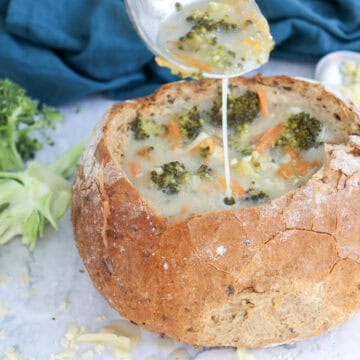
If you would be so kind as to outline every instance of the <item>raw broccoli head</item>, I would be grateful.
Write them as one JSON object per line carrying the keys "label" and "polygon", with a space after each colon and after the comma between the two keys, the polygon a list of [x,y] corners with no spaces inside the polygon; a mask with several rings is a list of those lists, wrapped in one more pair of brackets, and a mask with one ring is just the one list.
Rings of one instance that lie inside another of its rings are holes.
{"label": "raw broccoli head", "polygon": [[296,149],[301,150],[307,150],[311,148],[319,146],[320,144],[317,139],[322,129],[322,123],[318,120],[307,113],[303,112],[297,114],[291,115],[285,123],[285,129],[283,133],[275,145],[280,146],[290,146]]}
{"label": "raw broccoli head", "polygon": [[197,106],[195,106],[189,110],[183,112],[180,116],[179,120],[179,124],[180,130],[182,137],[189,139],[190,139],[198,135],[200,130],[201,129],[203,124],[203,120],[199,113]]}
{"label": "raw broccoli head", "polygon": [[46,130],[50,129],[54,129],[61,117],[58,111],[50,107],[44,106],[39,107],[38,102],[26,96],[25,90],[9,80],[0,80],[0,170],[10,170],[24,167],[22,162],[33,158],[38,150],[42,148],[43,143],[33,135],[40,134],[45,142],[50,143],[52,142],[46,134]]}
{"label": "raw broccoli head", "polygon": [[151,119],[147,119],[141,116],[139,116],[132,122],[131,126],[131,130],[135,133],[134,134],[135,139],[139,140],[143,140],[148,138],[151,136],[158,136],[162,134],[164,130],[164,126],[155,122],[155,121]]}
{"label": "raw broccoli head", "polygon": [[203,180],[208,179],[210,178],[212,173],[212,169],[208,166],[205,164],[203,164],[197,169],[196,174]]}
{"label": "raw broccoli head", "polygon": [[177,161],[167,163],[161,166],[161,169],[152,171],[150,175],[151,175],[151,179],[155,185],[157,185],[158,189],[167,194],[177,194],[181,189],[189,180],[189,174],[186,170],[184,165]]}
{"label": "raw broccoli head", "polygon": [[[238,97],[237,98],[231,90],[228,99],[228,127],[236,130],[242,128],[244,124],[252,123],[258,114],[260,110],[260,106],[259,99],[256,93],[251,91],[248,91],[244,94]],[[218,97],[214,102],[211,110],[209,114],[212,123],[217,126],[221,126],[222,122],[222,104],[221,93]]]}
{"label": "raw broccoli head", "polygon": [[16,143],[16,147],[18,152],[23,160],[26,160],[33,159],[38,151],[42,149],[43,145],[38,139],[32,138],[26,135],[22,134],[21,134],[18,139]]}

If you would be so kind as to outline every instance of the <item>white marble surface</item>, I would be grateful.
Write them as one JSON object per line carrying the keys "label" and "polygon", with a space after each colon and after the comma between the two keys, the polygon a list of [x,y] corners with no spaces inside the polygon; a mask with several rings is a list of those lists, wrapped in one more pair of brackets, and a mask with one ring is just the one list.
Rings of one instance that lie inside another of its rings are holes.
{"label": "white marble surface", "polygon": [[[34,252],[30,252],[17,239],[0,248],[0,359],[7,348],[12,347],[25,359],[48,360],[51,354],[63,352],[60,340],[71,325],[84,326],[95,332],[102,326],[117,318],[117,313],[108,306],[99,294],[95,291],[75,249],[69,215],[68,213],[60,222],[57,232],[48,227],[44,237],[39,242]],[[319,337],[293,344],[251,351],[257,360],[288,360],[292,359],[311,360],[330,360],[335,359],[360,360],[360,315],[338,328]],[[56,145],[41,152],[38,159],[45,162],[50,161],[80,139],[89,135],[95,123],[112,102],[99,97],[93,97],[62,108],[66,120],[56,131]],[[142,331],[140,343],[132,354],[132,359],[141,360],[154,353],[162,360],[169,359],[169,355],[175,348],[185,347],[192,359],[203,360],[219,359],[226,360],[237,360],[234,349],[196,349],[172,342],[165,346],[159,346],[159,339],[157,335]],[[290,64],[285,62],[273,61],[261,70],[265,75],[282,74],[313,78],[314,66],[309,64]],[[93,359],[113,359],[112,352],[105,352]],[[72,358],[80,360],[84,347]],[[8,277],[8,282],[4,281],[4,276]],[[9,311],[4,315],[4,307]]]}

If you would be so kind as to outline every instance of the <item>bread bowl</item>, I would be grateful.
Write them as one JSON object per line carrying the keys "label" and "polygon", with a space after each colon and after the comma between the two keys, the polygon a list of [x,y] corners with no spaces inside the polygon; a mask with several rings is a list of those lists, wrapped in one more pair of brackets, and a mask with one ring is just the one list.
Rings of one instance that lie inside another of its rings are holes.
{"label": "bread bowl", "polygon": [[114,105],[97,125],[74,179],[72,203],[72,219],[77,248],[97,289],[121,315],[147,329],[193,345],[246,347],[253,348],[293,341],[320,334],[340,324],[360,310],[360,119],[358,114],[319,85],[287,77],[257,77],[251,78],[235,78],[230,83],[240,91],[262,88],[266,93],[270,106],[279,102],[294,102],[308,111],[336,133],[336,140],[323,146],[323,165],[301,186],[256,206],[222,209],[179,216],[166,216],[142,195],[130,180],[123,163],[129,145],[128,141],[131,125],[138,115],[160,115],[169,109],[180,108],[187,103],[198,104],[216,96],[219,83],[215,80],[191,83],[181,82],[163,86],[152,96]]}

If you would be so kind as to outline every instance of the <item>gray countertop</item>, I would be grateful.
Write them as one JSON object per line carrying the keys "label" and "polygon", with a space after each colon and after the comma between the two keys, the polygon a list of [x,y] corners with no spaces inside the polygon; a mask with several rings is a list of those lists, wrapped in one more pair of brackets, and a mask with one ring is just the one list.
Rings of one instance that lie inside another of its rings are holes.
{"label": "gray countertop", "polygon": [[[71,325],[85,327],[92,333],[119,317],[95,290],[86,272],[74,245],[69,213],[60,221],[57,232],[48,226],[44,235],[32,253],[16,239],[0,248],[0,359],[10,347],[24,359],[46,360],[51,359],[113,359],[115,355],[105,349],[100,355],[101,347],[96,347],[94,353],[88,351],[93,345],[81,345],[66,355],[61,340]],[[153,359],[186,359],[173,351],[179,348],[186,350],[190,359],[204,360],[217,359],[227,360],[246,359],[267,360],[274,359],[328,360],[337,359],[360,360],[360,316],[357,316],[336,329],[319,337],[297,343],[252,351],[248,351],[245,355],[237,356],[234,349],[197,349],[165,339],[160,340],[157,335],[141,330],[140,342],[133,351],[131,359],[142,360],[153,354]],[[45,149],[39,154],[38,159],[45,162],[51,161],[72,145],[89,135],[96,122],[112,102],[98,96],[85,99],[61,108],[66,119],[55,132],[56,145]],[[263,75],[284,74],[312,78],[315,65],[272,61],[262,69]],[[14,355],[7,355],[6,360],[19,359]],[[63,354],[56,356],[51,358],[51,354]]]}

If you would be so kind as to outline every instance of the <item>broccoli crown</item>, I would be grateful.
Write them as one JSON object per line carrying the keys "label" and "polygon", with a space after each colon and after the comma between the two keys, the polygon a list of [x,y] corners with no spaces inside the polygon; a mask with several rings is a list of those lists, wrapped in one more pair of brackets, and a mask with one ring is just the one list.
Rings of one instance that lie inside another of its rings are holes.
{"label": "broccoli crown", "polygon": [[23,160],[33,159],[35,156],[37,151],[41,149],[42,149],[43,145],[39,140],[35,139],[23,134],[21,134],[17,140],[16,145],[17,150]]}
{"label": "broccoli crown", "polygon": [[152,171],[150,175],[152,180],[155,185],[157,185],[158,189],[167,194],[177,194],[181,189],[187,183],[189,179],[189,174],[186,170],[184,165],[177,161],[173,161],[162,165],[160,170],[156,170]]}
{"label": "broccoli crown", "polygon": [[131,125],[131,129],[134,133],[134,135],[135,139],[139,140],[143,140],[148,138],[151,136],[157,136],[161,135],[164,130],[164,126],[155,122],[154,120],[150,119],[143,118],[142,116],[138,116],[132,123]]}
{"label": "broccoli crown", "polygon": [[316,147],[321,144],[316,140],[321,131],[322,127],[321,122],[307,113],[302,112],[290,116],[285,123],[285,129],[281,136],[278,140],[276,144],[278,146],[290,146],[296,149],[303,150],[307,150],[311,148]]}
{"label": "broccoli crown", "polygon": [[192,24],[191,30],[179,38],[178,43],[178,49],[184,51],[197,52],[206,48],[208,52],[211,62],[220,67],[232,66],[234,58],[236,58],[236,53],[226,46],[218,44],[218,40],[217,35],[218,31],[229,31],[238,29],[238,25],[230,22],[228,16],[226,15],[221,19],[214,19],[209,12],[194,11],[191,15],[185,19]]}
{"label": "broccoli crown", "polygon": [[212,169],[208,166],[205,164],[203,164],[197,169],[196,174],[203,180],[208,179],[210,178],[212,173]]}
{"label": "broccoli crown", "polygon": [[245,201],[251,201],[257,204],[261,204],[269,200],[269,195],[265,193],[266,192],[260,190],[256,190],[253,188],[249,188],[246,193]]}
{"label": "broccoli crown", "polygon": [[189,139],[190,139],[198,135],[199,132],[203,125],[203,120],[199,113],[197,106],[195,106],[188,110],[183,112],[180,116],[179,120],[179,124],[180,130],[182,137]]}
{"label": "broccoli crown", "polygon": [[[237,98],[231,90],[228,99],[228,124],[229,128],[232,128],[241,132],[241,129],[243,129],[244,124],[252,123],[256,117],[259,113],[260,109],[259,99],[256,93],[251,91],[248,91],[244,94],[238,97]],[[209,114],[211,121],[214,125],[221,126],[222,122],[222,104],[221,93],[218,97],[214,102],[211,110]]]}
{"label": "broccoli crown", "polygon": [[9,80],[0,80],[0,170],[9,170],[22,168],[24,161],[34,158],[37,151],[42,148],[43,144],[41,141],[33,137],[32,134],[40,133],[46,143],[51,143],[50,139],[46,134],[46,130],[55,128],[57,123],[61,118],[60,113],[55,109],[44,105],[39,107],[38,102],[26,96],[25,90],[16,84]]}
{"label": "broccoli crown", "polygon": [[201,33],[211,32],[215,32],[219,30],[228,31],[237,29],[238,25],[230,22],[228,17],[226,14],[223,19],[218,20],[213,18],[208,12],[195,11],[185,19],[189,22],[194,23],[192,30],[193,31]]}

